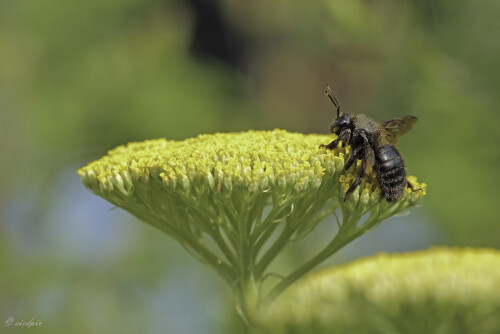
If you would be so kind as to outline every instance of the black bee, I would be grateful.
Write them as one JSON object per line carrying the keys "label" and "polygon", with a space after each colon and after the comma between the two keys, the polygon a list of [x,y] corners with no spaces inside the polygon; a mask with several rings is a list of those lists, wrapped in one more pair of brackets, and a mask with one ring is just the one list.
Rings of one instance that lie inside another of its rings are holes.
{"label": "black bee", "polygon": [[363,114],[353,115],[346,113],[340,113],[340,105],[328,85],[326,94],[337,109],[337,117],[330,126],[330,133],[337,134],[337,138],[327,145],[320,145],[320,148],[326,148],[332,150],[338,146],[339,140],[344,145],[351,145],[352,154],[345,164],[344,170],[348,170],[357,159],[361,159],[361,168],[355,180],[347,190],[344,199],[356,189],[364,177],[368,161],[373,154],[374,158],[373,168],[376,174],[382,193],[388,202],[398,201],[404,194],[404,190],[406,185],[413,189],[406,179],[405,164],[400,153],[395,147],[398,138],[409,131],[418,118],[413,116],[407,116],[393,119],[380,123],[375,121]]}

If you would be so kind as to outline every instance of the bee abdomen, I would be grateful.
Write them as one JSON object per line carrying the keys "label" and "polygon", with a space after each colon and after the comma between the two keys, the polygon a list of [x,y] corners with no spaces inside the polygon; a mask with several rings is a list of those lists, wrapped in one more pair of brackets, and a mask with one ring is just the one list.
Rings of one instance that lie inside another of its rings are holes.
{"label": "bee abdomen", "polygon": [[404,189],[407,183],[406,176],[406,172],[404,162],[398,150],[392,145],[384,145],[374,150],[375,156],[375,160],[374,169],[377,175],[377,177],[382,193],[389,202],[395,201],[402,197],[404,193]]}

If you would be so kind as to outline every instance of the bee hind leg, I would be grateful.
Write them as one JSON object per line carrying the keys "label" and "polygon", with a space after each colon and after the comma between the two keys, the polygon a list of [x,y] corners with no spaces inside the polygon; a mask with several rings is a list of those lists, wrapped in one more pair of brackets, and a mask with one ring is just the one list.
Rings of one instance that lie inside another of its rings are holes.
{"label": "bee hind leg", "polygon": [[420,191],[424,191],[423,190],[422,188],[416,188],[412,185],[410,181],[407,180],[407,187],[411,189],[412,192]]}

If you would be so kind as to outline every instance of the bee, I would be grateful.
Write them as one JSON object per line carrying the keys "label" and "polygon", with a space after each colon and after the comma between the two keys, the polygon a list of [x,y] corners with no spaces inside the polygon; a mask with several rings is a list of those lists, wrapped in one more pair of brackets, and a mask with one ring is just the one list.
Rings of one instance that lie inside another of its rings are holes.
{"label": "bee", "polygon": [[407,180],[404,160],[395,146],[399,137],[408,132],[419,118],[412,116],[407,116],[393,119],[380,123],[363,114],[354,115],[340,112],[340,104],[333,94],[328,84],[325,92],[336,108],[337,116],[330,126],[330,133],[337,134],[337,138],[327,145],[320,144],[320,148],[332,150],[342,141],[342,145],[351,145],[352,154],[345,164],[344,170],[348,170],[357,159],[361,159],[361,167],[355,180],[349,187],[344,197],[344,201],[360,184],[366,172],[368,161],[374,158],[373,166],[382,194],[389,203],[399,200],[404,194],[404,190],[407,185],[413,190],[412,186]]}

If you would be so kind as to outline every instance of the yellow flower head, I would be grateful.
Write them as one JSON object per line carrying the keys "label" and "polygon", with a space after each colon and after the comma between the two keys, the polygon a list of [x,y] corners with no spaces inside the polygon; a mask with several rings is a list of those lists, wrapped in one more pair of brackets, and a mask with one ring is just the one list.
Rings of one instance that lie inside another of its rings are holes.
{"label": "yellow flower head", "polygon": [[[197,195],[201,192],[223,193],[231,191],[235,187],[251,193],[259,193],[269,191],[288,193],[315,191],[328,179],[335,178],[340,189],[331,189],[332,197],[340,195],[337,190],[344,192],[354,179],[353,174],[343,173],[344,159],[350,148],[338,148],[333,151],[318,148],[320,144],[328,141],[331,137],[320,135],[307,135],[287,132],[282,130],[272,131],[252,131],[240,133],[219,133],[212,135],[203,135],[182,141],[176,141],[161,139],[133,143],[113,149],[104,157],[78,170],[84,185],[96,193],[108,199],[118,196],[121,200],[137,195],[137,185],[152,183],[162,184],[166,192],[175,191]],[[367,181],[355,193],[353,197],[367,196],[376,191],[377,183],[372,171],[366,176]],[[416,192],[411,201],[416,202],[424,193]]]}
{"label": "yellow flower head", "polygon": [[148,182],[152,179],[163,184],[167,190],[181,188],[182,191],[205,191],[218,192],[231,191],[233,187],[243,188],[252,193],[266,191],[272,188],[278,188],[282,191],[298,192],[319,187],[325,174],[333,175],[337,169],[343,162],[343,158],[331,152],[320,151],[318,147],[322,140],[327,140],[327,136],[294,134],[276,130],[274,131],[254,131],[243,133],[218,133],[214,135],[203,135],[183,141],[169,141],[164,139],[152,140],[120,146],[110,151],[108,155],[92,163],[78,171],[85,185],[99,193],[118,191],[124,195],[133,196],[135,182]]}
{"label": "yellow flower head", "polygon": [[302,333],[313,327],[316,333],[477,333],[500,333],[500,251],[491,249],[462,249],[434,248],[429,250],[402,254],[382,254],[364,259],[342,266],[329,269],[310,275],[292,287],[269,309],[263,312],[261,319],[263,325],[262,333]]}

